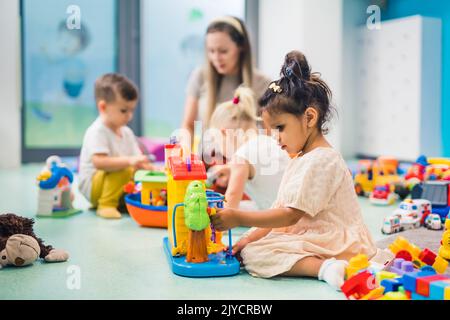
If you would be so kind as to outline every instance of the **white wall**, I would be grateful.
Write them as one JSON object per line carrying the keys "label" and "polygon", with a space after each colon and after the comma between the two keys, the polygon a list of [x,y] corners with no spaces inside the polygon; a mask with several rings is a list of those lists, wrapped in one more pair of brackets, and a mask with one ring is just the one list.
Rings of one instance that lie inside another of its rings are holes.
{"label": "white wall", "polygon": [[354,122],[353,101],[352,97],[353,93],[352,77],[350,73],[354,59],[354,34],[359,21],[365,18],[367,8],[364,1],[356,0],[264,0],[259,2],[259,63],[261,70],[273,78],[277,78],[286,53],[294,49],[302,51],[308,59],[313,71],[321,72],[323,78],[331,88],[333,95],[333,103],[336,107],[338,114],[329,126],[330,132],[327,138],[333,146],[341,151],[345,157],[353,157],[355,152],[352,128]]}
{"label": "white wall", "polygon": [[0,157],[0,168],[13,168],[20,166],[21,156],[20,123],[20,106],[21,102],[20,93],[20,33],[19,6],[19,0],[8,0],[6,1],[0,1],[0,41],[2,49],[0,55]]}

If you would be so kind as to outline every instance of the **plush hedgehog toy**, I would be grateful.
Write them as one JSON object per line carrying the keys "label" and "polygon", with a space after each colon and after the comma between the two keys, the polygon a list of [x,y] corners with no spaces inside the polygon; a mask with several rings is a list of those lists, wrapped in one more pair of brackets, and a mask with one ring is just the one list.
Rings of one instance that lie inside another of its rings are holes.
{"label": "plush hedgehog toy", "polygon": [[31,264],[39,258],[41,258],[48,262],[60,262],[67,261],[69,256],[67,252],[59,249],[55,249],[51,246],[44,245],[43,241],[34,234],[33,228],[34,220],[27,218],[18,216],[14,214],[2,214],[0,217],[0,268],[7,265],[24,266]]}

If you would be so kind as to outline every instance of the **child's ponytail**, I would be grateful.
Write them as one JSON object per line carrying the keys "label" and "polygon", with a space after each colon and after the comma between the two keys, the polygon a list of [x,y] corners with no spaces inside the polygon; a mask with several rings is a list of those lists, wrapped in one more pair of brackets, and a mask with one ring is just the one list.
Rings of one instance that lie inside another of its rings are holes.
{"label": "child's ponytail", "polygon": [[210,127],[215,128],[223,128],[228,126],[231,129],[241,128],[246,130],[248,125],[256,125],[256,121],[258,120],[256,106],[253,91],[246,87],[242,86],[235,90],[233,100],[225,102],[219,105],[214,112],[211,118]]}

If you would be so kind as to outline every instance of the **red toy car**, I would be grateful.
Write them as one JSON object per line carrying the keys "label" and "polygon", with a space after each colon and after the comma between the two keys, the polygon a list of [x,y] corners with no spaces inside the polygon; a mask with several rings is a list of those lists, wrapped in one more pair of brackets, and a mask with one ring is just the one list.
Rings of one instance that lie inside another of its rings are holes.
{"label": "red toy car", "polygon": [[376,186],[374,190],[371,194],[370,197],[370,201],[372,204],[379,205],[390,205],[394,203],[396,199],[396,197],[395,193],[391,192],[389,184],[385,184],[387,185],[380,186]]}

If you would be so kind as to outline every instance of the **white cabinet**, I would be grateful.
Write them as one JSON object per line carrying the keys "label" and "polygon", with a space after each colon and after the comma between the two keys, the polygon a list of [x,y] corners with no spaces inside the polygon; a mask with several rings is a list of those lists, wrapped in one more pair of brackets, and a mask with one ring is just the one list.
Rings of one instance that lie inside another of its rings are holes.
{"label": "white cabinet", "polygon": [[441,65],[442,61],[441,46],[441,19],[413,16],[382,22],[381,30],[370,30],[365,27],[360,30],[357,41],[357,60],[355,66],[346,66],[350,68],[356,68],[356,100],[355,108],[356,118],[355,131],[357,144],[356,150],[359,155],[373,156],[386,155],[394,156],[401,160],[415,160],[419,155],[438,156],[442,154],[441,119]]}

